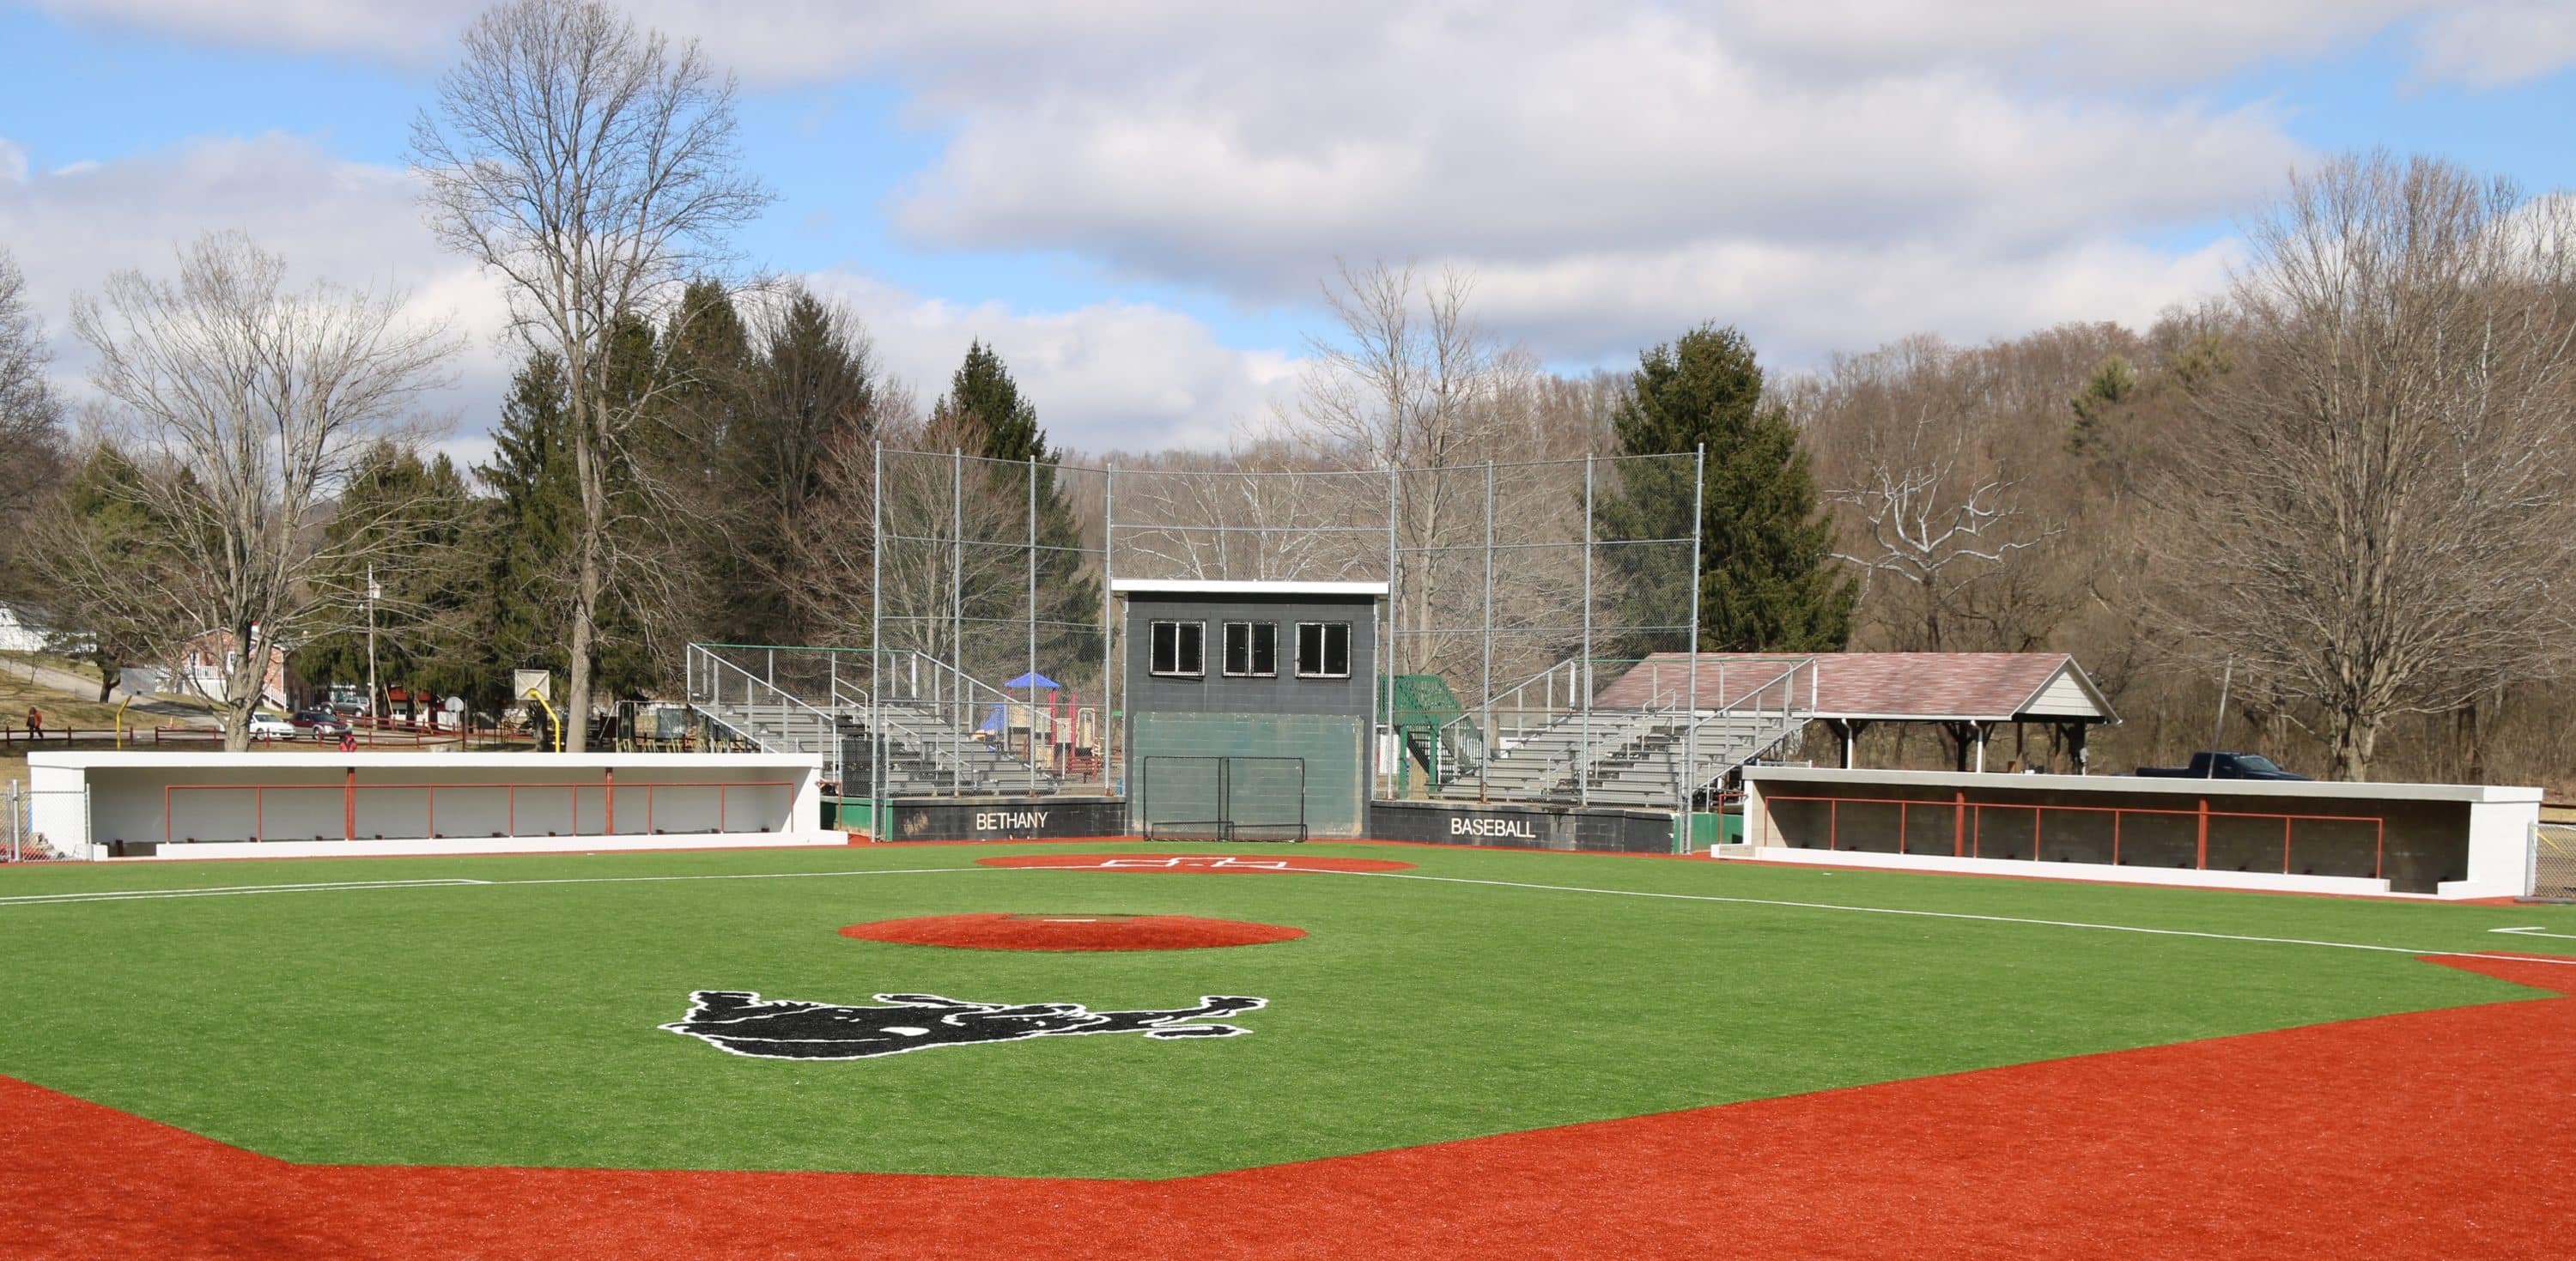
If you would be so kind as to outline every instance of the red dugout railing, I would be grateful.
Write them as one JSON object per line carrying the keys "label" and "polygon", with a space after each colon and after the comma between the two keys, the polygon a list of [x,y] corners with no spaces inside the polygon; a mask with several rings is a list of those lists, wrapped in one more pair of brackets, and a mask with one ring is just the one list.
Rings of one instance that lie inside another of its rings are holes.
{"label": "red dugout railing", "polygon": [[2194,820],[2194,869],[2209,870],[2210,823],[2214,820],[2278,821],[2281,826],[2281,873],[2292,873],[2296,824],[2368,825],[2372,835],[2372,879],[2385,878],[2386,826],[2383,816],[2295,814],[2208,809],[2205,801],[2196,809],[1975,802],[1961,797],[1948,801],[1887,798],[1776,795],[1764,793],[1765,806],[1799,803],[1826,806],[1826,849],[1840,851],[1841,806],[1856,805],[1897,808],[1897,854],[1926,853],[1911,846],[1910,813],[1929,811],[1952,816],[1950,856],[1983,858],[1986,811],[2026,812],[2030,815],[2031,861],[2043,860],[2047,816],[2051,813],[2110,817],[2111,865],[2122,865],[2123,818],[2141,816]]}

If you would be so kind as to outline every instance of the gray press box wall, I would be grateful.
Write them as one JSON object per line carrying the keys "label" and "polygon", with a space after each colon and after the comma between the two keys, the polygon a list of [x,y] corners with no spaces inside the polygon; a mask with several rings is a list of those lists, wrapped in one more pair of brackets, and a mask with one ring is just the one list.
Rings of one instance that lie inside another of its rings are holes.
{"label": "gray press box wall", "polygon": [[[1352,837],[1363,835],[1367,794],[1366,753],[1377,671],[1375,597],[1345,596],[1128,592],[1124,670],[1129,734],[1127,771],[1138,812],[1131,826],[1188,815],[1204,812],[1205,791],[1195,788],[1155,801],[1147,759],[1170,756],[1294,757],[1304,759],[1304,814],[1309,836]],[[1223,626],[1229,621],[1269,622],[1279,627],[1277,674],[1271,678],[1225,676]],[[1348,678],[1296,677],[1296,627],[1299,622],[1344,622],[1351,626]],[[1203,622],[1206,627],[1204,673],[1197,677],[1160,676],[1151,672],[1151,622]],[[1246,776],[1237,794],[1266,792],[1273,779]],[[1267,801],[1242,803],[1265,811],[1246,818],[1271,819]]]}

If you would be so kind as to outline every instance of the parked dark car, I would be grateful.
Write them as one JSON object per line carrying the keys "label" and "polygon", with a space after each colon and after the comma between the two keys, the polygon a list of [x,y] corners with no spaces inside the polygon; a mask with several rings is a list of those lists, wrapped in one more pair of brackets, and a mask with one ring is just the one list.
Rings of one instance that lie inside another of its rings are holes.
{"label": "parked dark car", "polygon": [[298,710],[291,715],[291,721],[297,728],[306,730],[317,736],[326,737],[335,737],[349,730],[349,723],[342,717],[328,710]]}
{"label": "parked dark car", "polygon": [[2253,753],[2201,751],[2194,754],[2188,767],[2171,768],[2139,767],[2134,774],[2145,777],[2274,781],[2308,781],[2310,777],[2287,771],[2263,755]]}

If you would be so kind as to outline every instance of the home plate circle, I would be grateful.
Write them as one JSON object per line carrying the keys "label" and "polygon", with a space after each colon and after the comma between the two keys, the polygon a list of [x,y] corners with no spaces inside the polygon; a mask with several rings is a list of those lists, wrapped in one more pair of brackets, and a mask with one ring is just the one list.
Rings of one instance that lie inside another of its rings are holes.
{"label": "home plate circle", "polygon": [[1254,874],[1288,872],[1386,872],[1412,869],[1413,864],[1390,860],[1292,855],[1210,855],[1130,853],[1122,854],[1033,854],[978,859],[977,864],[990,867],[1218,874]]}
{"label": "home plate circle", "polygon": [[854,924],[837,930],[845,937],[876,942],[969,949],[1056,951],[1123,951],[1195,949],[1266,944],[1304,938],[1306,931],[1295,927],[1177,915],[1070,912],[988,913],[918,917]]}

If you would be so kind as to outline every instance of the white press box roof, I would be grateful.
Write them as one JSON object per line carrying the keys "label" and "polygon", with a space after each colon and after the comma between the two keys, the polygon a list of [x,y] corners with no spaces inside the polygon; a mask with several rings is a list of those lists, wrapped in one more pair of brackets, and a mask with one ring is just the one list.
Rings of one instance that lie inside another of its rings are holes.
{"label": "white press box roof", "polygon": [[1297,581],[1165,579],[1113,579],[1111,589],[1114,594],[1128,595],[1149,594],[1196,596],[1260,595],[1281,596],[1382,597],[1389,592],[1389,584],[1385,582]]}

